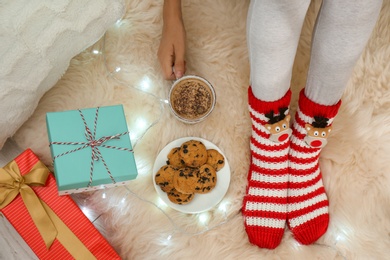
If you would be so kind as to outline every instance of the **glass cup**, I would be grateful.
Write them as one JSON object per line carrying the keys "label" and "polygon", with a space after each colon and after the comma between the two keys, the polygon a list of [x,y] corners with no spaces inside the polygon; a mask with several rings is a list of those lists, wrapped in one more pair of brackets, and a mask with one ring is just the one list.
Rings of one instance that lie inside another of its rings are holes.
{"label": "glass cup", "polygon": [[175,81],[170,90],[168,98],[171,111],[176,118],[184,123],[193,124],[200,122],[207,118],[214,109],[216,101],[216,94],[212,85],[205,79],[201,77],[193,75],[187,75]]}

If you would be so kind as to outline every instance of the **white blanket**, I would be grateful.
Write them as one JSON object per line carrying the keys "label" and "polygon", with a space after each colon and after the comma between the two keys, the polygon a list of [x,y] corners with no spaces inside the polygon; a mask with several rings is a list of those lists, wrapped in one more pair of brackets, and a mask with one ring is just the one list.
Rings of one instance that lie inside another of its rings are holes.
{"label": "white blanket", "polygon": [[12,136],[21,125],[31,116],[43,94],[51,88],[65,72],[69,65],[70,59],[97,41],[113,23],[122,16],[125,8],[122,0],[1,0],[0,5],[0,150],[7,138]]}
{"label": "white blanket", "polygon": [[[332,133],[320,155],[320,162],[324,185],[329,199],[330,223],[328,230],[314,245],[300,246],[287,227],[281,243],[275,250],[262,249],[249,243],[245,230],[241,209],[246,186],[250,159],[249,139],[251,135],[251,123],[248,110],[247,90],[249,82],[249,62],[245,34],[249,0],[226,1],[182,0],[187,36],[187,74],[196,74],[204,77],[212,83],[217,94],[217,105],[208,119],[200,124],[187,125],[174,118],[165,102],[161,120],[142,135],[150,124],[160,116],[160,104],[167,96],[172,83],[163,79],[157,55],[162,28],[162,0],[127,0],[127,11],[122,21],[106,33],[105,49],[99,44],[80,54],[57,84],[44,95],[33,115],[17,132],[12,139],[23,149],[30,147],[47,166],[52,162],[44,118],[47,112],[108,105],[123,104],[135,154],[139,175],[131,184],[111,189],[82,194],[80,200],[87,216],[99,219],[94,222],[124,260],[177,259],[203,260],[302,259],[390,259],[390,169],[389,165],[390,145],[390,44],[390,0],[384,0],[380,17],[369,41],[351,76],[339,113],[334,121]],[[153,184],[153,165],[160,150],[173,140],[189,136],[204,138],[216,144],[225,154],[231,170],[231,179],[228,191],[221,204],[203,214],[184,214],[163,204]],[[293,71],[291,113],[296,112],[298,92],[304,87],[309,63],[311,38],[315,20],[321,1],[313,0],[304,23]],[[101,54],[93,54],[93,50],[100,50]],[[157,99],[145,92],[157,95]]]}

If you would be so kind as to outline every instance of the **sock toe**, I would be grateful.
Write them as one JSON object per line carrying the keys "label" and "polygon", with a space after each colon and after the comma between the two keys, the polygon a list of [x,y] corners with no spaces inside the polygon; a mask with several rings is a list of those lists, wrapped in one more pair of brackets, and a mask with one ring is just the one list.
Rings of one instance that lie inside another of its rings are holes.
{"label": "sock toe", "polygon": [[313,243],[317,241],[326,231],[328,227],[329,221],[329,215],[324,215],[319,218],[316,218],[306,222],[304,226],[299,226],[293,229],[292,230],[295,239],[300,243],[304,245],[308,245]]}
{"label": "sock toe", "polygon": [[254,226],[245,226],[246,230],[250,243],[251,243],[260,247],[260,248],[275,249],[280,243],[282,239],[284,233],[284,229],[277,229],[264,227]]}

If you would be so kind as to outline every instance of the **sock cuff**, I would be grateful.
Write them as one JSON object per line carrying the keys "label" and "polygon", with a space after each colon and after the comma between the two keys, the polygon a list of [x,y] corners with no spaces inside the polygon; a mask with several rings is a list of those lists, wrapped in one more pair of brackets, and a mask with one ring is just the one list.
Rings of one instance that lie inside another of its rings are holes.
{"label": "sock cuff", "polygon": [[312,101],[307,97],[306,96],[304,92],[305,89],[302,89],[299,96],[299,108],[302,113],[310,117],[319,116],[327,118],[334,118],[337,114],[341,104],[341,99],[337,104],[333,105],[323,105],[316,103]]}
{"label": "sock cuff", "polygon": [[252,109],[253,109],[259,113],[263,114],[268,113],[272,111],[276,114],[278,114],[280,108],[288,108],[290,104],[291,96],[291,90],[289,89],[286,93],[281,99],[274,101],[263,101],[255,97],[252,91],[251,85],[248,89],[248,102]]}

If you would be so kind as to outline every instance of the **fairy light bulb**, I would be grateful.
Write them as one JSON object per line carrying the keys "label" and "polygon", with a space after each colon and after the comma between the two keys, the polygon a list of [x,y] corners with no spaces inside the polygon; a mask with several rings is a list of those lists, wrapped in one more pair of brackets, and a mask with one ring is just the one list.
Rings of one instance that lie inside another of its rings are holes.
{"label": "fairy light bulb", "polygon": [[301,244],[298,242],[294,240],[290,243],[292,243],[292,245],[295,249],[296,250],[300,250]]}
{"label": "fairy light bulb", "polygon": [[226,201],[222,201],[219,206],[218,208],[219,212],[220,210],[224,216],[225,220],[229,219],[228,218],[228,214],[227,214],[229,206],[230,206],[230,202]]}
{"label": "fairy light bulb", "polygon": [[349,232],[348,228],[339,227],[338,232],[334,235],[336,235],[335,240],[335,244],[337,244],[339,242],[344,242],[348,239],[349,235],[349,233],[352,233],[350,232]]}
{"label": "fairy light bulb", "polygon": [[226,213],[229,205],[231,203],[226,202],[228,201],[225,201],[221,202],[218,208],[218,209],[224,213]]}
{"label": "fairy light bulb", "polygon": [[106,198],[106,194],[105,191],[102,195],[102,198],[105,199]]}
{"label": "fairy light bulb", "polygon": [[157,199],[157,206],[162,209],[166,209],[167,208],[167,204],[159,197]]}
{"label": "fairy light bulb", "polygon": [[96,49],[92,51],[92,53],[97,55],[98,54],[100,53],[98,49],[97,51]]}
{"label": "fairy light bulb", "polygon": [[141,130],[141,129],[144,130],[146,128],[147,124],[146,120],[144,118],[140,117],[141,118],[138,118],[136,122],[137,126],[137,128]]}
{"label": "fairy light bulb", "polygon": [[345,237],[343,235],[339,234],[338,234],[335,239],[336,241],[336,243],[342,241],[346,240],[345,239]]}
{"label": "fairy light bulb", "polygon": [[87,207],[83,206],[80,207],[80,208],[83,212],[86,216],[89,210]]}
{"label": "fairy light bulb", "polygon": [[141,89],[144,90],[148,90],[151,86],[151,81],[149,77],[146,76],[141,80],[140,85]]}
{"label": "fairy light bulb", "polygon": [[207,226],[207,223],[209,219],[209,215],[207,213],[203,213],[199,215],[199,222],[204,225]]}
{"label": "fairy light bulb", "polygon": [[161,237],[163,238],[159,241],[164,245],[167,246],[173,243],[172,242],[171,240],[175,232],[175,230],[174,230],[167,236]]}
{"label": "fairy light bulb", "polygon": [[[133,132],[130,133],[130,138],[133,143],[136,138],[136,134]],[[128,127],[129,129],[129,126]]]}
{"label": "fairy light bulb", "polygon": [[131,129],[130,134],[130,141],[131,139],[132,143],[135,143],[135,140],[139,138],[141,136],[142,138],[142,133],[144,133],[147,128],[148,124],[146,119],[142,117],[138,117],[132,125],[128,125],[128,129]]}
{"label": "fairy light bulb", "polygon": [[122,19],[118,19],[115,24],[118,28],[119,27],[122,25],[123,21]]}

